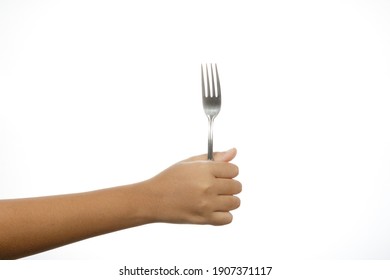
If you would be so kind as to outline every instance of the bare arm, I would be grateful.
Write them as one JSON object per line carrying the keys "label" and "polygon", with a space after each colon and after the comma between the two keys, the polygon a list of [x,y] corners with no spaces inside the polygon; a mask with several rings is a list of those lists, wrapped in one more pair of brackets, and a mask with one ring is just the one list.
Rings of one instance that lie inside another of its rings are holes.
{"label": "bare arm", "polygon": [[232,178],[238,176],[238,168],[229,162],[235,157],[236,151],[232,150],[224,153],[217,153],[215,162],[203,160],[205,156],[194,157],[176,164],[149,180],[139,183],[84,193],[45,197],[8,200],[0,200],[0,259],[14,259],[30,255],[95,236],[148,223],[159,222],[204,224],[223,225],[231,222],[232,216],[229,211],[239,207],[240,201],[235,195],[241,191],[241,184]]}

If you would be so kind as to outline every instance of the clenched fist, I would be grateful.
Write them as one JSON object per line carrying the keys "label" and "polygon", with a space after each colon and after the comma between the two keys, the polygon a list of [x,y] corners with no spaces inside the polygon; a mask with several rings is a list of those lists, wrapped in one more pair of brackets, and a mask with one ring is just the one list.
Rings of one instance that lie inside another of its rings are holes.
{"label": "clenched fist", "polygon": [[242,187],[240,182],[234,179],[239,173],[238,167],[230,162],[236,156],[236,150],[233,149],[226,152],[219,153],[215,153],[215,161],[206,160],[206,155],[193,157],[175,164],[151,179],[143,186],[149,195],[145,202],[150,208],[156,222],[183,223],[222,225],[230,223],[233,217],[230,211],[240,207],[240,199],[235,195],[241,192]]}

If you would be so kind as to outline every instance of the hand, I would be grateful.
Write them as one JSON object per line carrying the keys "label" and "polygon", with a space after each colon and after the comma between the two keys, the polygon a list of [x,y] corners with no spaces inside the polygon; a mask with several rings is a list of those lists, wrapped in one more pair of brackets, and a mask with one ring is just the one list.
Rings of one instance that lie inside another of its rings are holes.
{"label": "hand", "polygon": [[161,173],[149,180],[143,187],[149,188],[147,192],[149,197],[146,202],[151,208],[156,222],[181,223],[224,225],[230,223],[234,217],[229,211],[233,210],[239,207],[240,203],[240,199],[234,195],[240,193],[242,188],[241,183],[233,179],[239,172],[238,167],[230,162],[236,156],[236,148],[225,152],[214,153],[215,161],[208,161],[206,155],[196,156],[180,162],[170,167]]}

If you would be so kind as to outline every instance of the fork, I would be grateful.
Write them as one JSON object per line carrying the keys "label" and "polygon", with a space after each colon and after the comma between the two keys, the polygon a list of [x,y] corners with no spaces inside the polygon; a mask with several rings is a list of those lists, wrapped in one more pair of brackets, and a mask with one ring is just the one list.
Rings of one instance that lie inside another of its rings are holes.
{"label": "fork", "polygon": [[[205,74],[203,65],[201,65],[202,92],[203,109],[208,119],[209,126],[208,129],[208,160],[214,160],[213,155],[213,126],[214,120],[220,111],[221,107],[221,90],[218,72],[217,65],[215,64],[215,70],[210,63],[211,83],[212,90],[210,92],[209,71],[207,64],[205,66]],[[206,76],[207,87],[205,90],[205,84],[204,80]],[[216,86],[214,80],[214,69],[215,71]]]}

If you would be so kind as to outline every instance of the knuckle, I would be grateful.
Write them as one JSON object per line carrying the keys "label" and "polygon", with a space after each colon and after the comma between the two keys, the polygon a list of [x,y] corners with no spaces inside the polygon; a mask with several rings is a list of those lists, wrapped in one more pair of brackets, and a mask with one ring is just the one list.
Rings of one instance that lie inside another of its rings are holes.
{"label": "knuckle", "polygon": [[200,162],[196,162],[196,167],[202,172],[206,172],[204,173],[210,172],[211,167],[209,162],[207,161],[198,161]]}
{"label": "knuckle", "polygon": [[208,180],[206,181],[202,184],[203,193],[204,192],[206,194],[210,194],[214,193],[215,185],[213,180]]}
{"label": "knuckle", "polygon": [[199,215],[204,216],[206,212],[207,214],[209,211],[209,202],[205,199],[203,199],[198,202],[198,204],[197,211]]}

